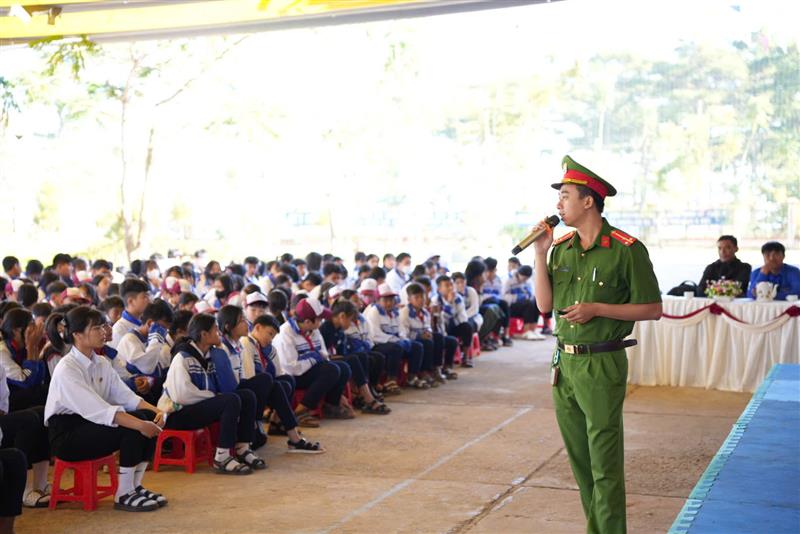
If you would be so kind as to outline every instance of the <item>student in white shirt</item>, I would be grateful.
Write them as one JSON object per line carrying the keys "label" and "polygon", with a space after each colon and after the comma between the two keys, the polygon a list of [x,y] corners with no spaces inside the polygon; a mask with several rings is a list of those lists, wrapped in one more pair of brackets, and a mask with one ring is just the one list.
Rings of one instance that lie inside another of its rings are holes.
{"label": "student in white shirt", "polygon": [[408,304],[400,310],[400,323],[401,333],[409,339],[422,343],[424,348],[424,356],[422,368],[422,378],[428,382],[431,387],[436,387],[446,382],[446,377],[441,373],[443,348],[441,345],[438,356],[436,352],[436,344],[433,331],[431,314],[425,307],[425,293],[422,285],[414,281],[407,287],[408,299]]}
{"label": "student in white shirt", "polygon": [[[168,331],[174,318],[173,311],[167,302],[161,299],[155,299],[152,303],[148,304],[141,316],[141,325],[127,333],[123,336],[117,347],[117,355],[113,362],[116,370],[121,373],[121,377],[125,379],[128,374],[146,379],[146,385],[141,388],[137,388],[137,392],[146,400],[151,403],[157,403],[160,397],[164,378],[170,363],[170,355],[167,346]],[[119,366],[124,366],[125,370],[121,372]]]}
{"label": "student in white shirt", "polygon": [[118,489],[115,496],[115,509],[127,511],[150,511],[166,504],[166,498],[143,488],[142,481],[148,462],[155,450],[155,438],[160,432],[165,420],[165,414],[133,393],[122,381],[106,359],[95,354],[105,346],[106,334],[103,317],[98,311],[81,305],[64,315],[56,314],[64,323],[63,343],[73,346],[56,368],[52,378],[45,413],[45,424],[49,427],[51,450],[55,456],[66,461],[81,461],[99,458],[119,451],[119,470]]}
{"label": "student in white shirt", "polygon": [[509,317],[522,319],[524,323],[523,338],[527,340],[544,340],[545,336],[536,331],[539,315],[539,311],[536,305],[533,290],[530,281],[533,271],[530,266],[526,265],[513,272],[511,276],[504,284],[503,297],[509,304]]}
{"label": "student in white shirt", "polygon": [[314,299],[304,298],[297,303],[294,316],[281,325],[279,334],[273,342],[279,356],[281,367],[295,378],[297,388],[305,391],[303,398],[295,409],[295,415],[300,425],[306,427],[319,427],[319,421],[309,413],[318,407],[324,398],[323,411],[325,417],[337,419],[351,419],[355,416],[343,395],[347,383],[351,375],[350,369],[345,362],[331,362],[319,328],[323,319],[330,319],[330,311],[323,308],[320,302]]}
{"label": "student in white shirt", "polygon": [[390,286],[395,293],[400,294],[402,287],[410,281],[411,263],[411,256],[407,253],[403,252],[398,255],[395,260],[394,267],[386,273],[386,278],[385,282]]}
{"label": "student in white shirt", "polygon": [[497,273],[497,259],[489,257],[484,260],[486,268],[484,275],[484,281],[481,287],[481,306],[498,306],[502,314],[500,321],[500,334],[502,343],[505,348],[514,345],[509,336],[509,322],[510,316],[509,305],[507,301],[503,299],[503,282]]}
{"label": "student in white shirt", "polygon": [[[425,356],[423,344],[404,337],[400,329],[399,312],[395,306],[396,293],[387,284],[383,284],[378,287],[378,301],[367,308],[364,314],[369,325],[372,338],[377,345],[389,343],[398,345],[402,348],[404,356],[408,363],[408,377],[407,386],[422,389],[430,389],[430,384],[419,376]],[[395,370],[387,365],[387,386],[392,387],[392,382],[396,382],[398,375],[392,374]]]}
{"label": "student in white shirt", "polygon": [[44,328],[41,321],[34,321],[31,311],[19,307],[6,311],[0,326],[2,337],[0,344],[0,364],[3,368],[10,390],[10,400],[11,412],[32,407],[44,405],[47,395],[47,377],[48,371],[46,362],[42,360],[39,348],[43,335]]}
{"label": "student in white shirt", "polygon": [[256,398],[252,391],[242,389],[225,392],[220,391],[212,351],[221,343],[219,331],[215,318],[211,315],[202,313],[194,316],[189,323],[187,337],[179,340],[173,348],[173,359],[167,374],[159,407],[169,413],[166,428],[181,430],[194,430],[204,428],[215,422],[219,422],[219,438],[213,463],[217,473],[233,475],[250,475],[254,470],[266,468],[266,464],[250,448],[255,427],[256,413]]}
{"label": "student in white shirt", "polygon": [[113,325],[112,334],[112,339],[108,346],[116,350],[119,343],[125,334],[141,326],[141,316],[147,306],[151,300],[151,296],[148,284],[142,280],[133,278],[128,278],[120,285],[120,294],[125,304],[125,308],[120,319]]}
{"label": "student in white shirt", "polygon": [[473,331],[467,316],[464,300],[455,289],[451,278],[446,275],[442,275],[437,278],[437,294],[432,300],[432,314],[438,318],[437,322],[441,333],[458,338],[462,353],[462,361],[461,366],[467,368],[474,367],[468,355],[469,348],[471,344]]}

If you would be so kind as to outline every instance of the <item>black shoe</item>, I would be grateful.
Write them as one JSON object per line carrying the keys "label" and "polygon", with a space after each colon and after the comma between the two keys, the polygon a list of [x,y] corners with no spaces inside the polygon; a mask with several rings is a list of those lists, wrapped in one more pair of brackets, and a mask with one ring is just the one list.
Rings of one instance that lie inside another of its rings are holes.
{"label": "black shoe", "polygon": [[502,345],[505,347],[509,347],[513,346],[513,343],[511,339],[507,337],[506,337],[502,339]]}
{"label": "black shoe", "polygon": [[546,326],[542,328],[540,332],[543,335],[552,335],[553,333],[552,329],[548,326]]}
{"label": "black shoe", "polygon": [[462,361],[461,366],[461,367],[468,368],[473,368],[473,365],[471,361],[465,359],[465,360]]}
{"label": "black shoe", "polygon": [[253,440],[251,446],[253,450],[259,449],[267,443],[267,436],[260,431],[255,431]]}

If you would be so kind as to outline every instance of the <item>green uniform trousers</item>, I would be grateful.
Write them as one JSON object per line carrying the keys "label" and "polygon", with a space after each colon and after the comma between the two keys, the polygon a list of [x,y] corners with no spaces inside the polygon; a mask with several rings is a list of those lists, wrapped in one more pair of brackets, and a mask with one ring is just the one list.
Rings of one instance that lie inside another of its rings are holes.
{"label": "green uniform trousers", "polygon": [[573,472],[579,488],[583,508],[587,521],[587,532],[594,534],[614,534],[626,532],[626,501],[625,488],[622,409],[626,391],[628,364],[625,350],[587,355],[571,355],[561,350],[558,359],[560,374],[557,385],[553,389],[553,397],[557,419]]}

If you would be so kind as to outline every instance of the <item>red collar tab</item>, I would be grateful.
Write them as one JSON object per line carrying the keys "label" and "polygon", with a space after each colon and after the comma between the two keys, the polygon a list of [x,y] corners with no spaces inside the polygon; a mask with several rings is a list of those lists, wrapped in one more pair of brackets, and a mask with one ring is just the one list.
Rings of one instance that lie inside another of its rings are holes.
{"label": "red collar tab", "polygon": [[610,244],[611,244],[610,240],[610,236],[606,235],[602,235],[604,236],[601,236],[600,245],[603,248],[610,248]]}

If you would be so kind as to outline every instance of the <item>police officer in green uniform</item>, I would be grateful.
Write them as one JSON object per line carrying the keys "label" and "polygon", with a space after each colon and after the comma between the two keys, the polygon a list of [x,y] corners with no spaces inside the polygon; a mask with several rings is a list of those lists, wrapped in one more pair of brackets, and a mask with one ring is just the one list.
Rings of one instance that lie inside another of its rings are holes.
{"label": "police officer in green uniform", "polygon": [[[613,534],[626,532],[626,511],[622,412],[626,389],[628,367],[625,347],[635,344],[634,340],[625,340],[631,333],[635,321],[660,319],[662,309],[660,291],[646,248],[642,243],[610,225],[602,215],[605,198],[616,194],[614,187],[595,173],[566,156],[562,163],[564,174],[562,181],[551,186],[559,190],[558,211],[563,223],[577,229],[554,242],[551,233],[535,241],[535,289],[537,305],[542,312],[556,311],[558,315],[556,335],[558,339],[552,362],[551,379],[556,416],[580,495],[589,533]],[[553,244],[549,262],[546,255]]]}

